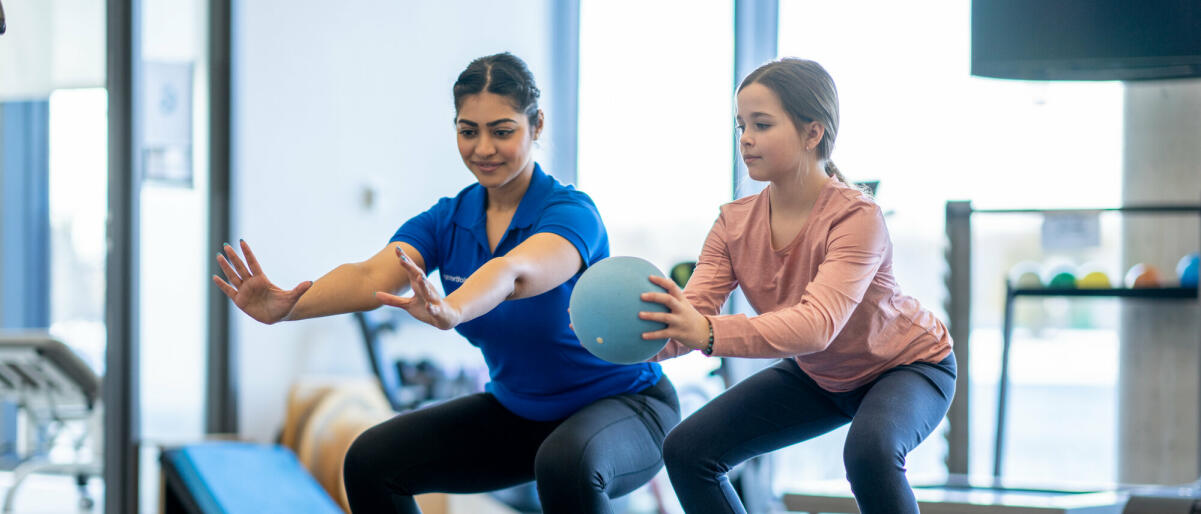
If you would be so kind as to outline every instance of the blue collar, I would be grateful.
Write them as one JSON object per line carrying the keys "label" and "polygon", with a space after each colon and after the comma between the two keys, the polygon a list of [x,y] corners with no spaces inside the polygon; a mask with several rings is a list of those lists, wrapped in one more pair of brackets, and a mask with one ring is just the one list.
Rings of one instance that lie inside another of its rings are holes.
{"label": "blue collar", "polygon": [[[535,224],[541,214],[547,198],[552,191],[555,179],[542,171],[539,164],[535,163],[527,190],[523,196],[504,237],[508,238],[508,230],[516,228],[526,228]],[[481,242],[487,247],[486,227],[485,208],[487,197],[485,188],[477,183],[469,187],[464,193],[452,220],[454,224],[474,232],[478,228],[482,237]]]}

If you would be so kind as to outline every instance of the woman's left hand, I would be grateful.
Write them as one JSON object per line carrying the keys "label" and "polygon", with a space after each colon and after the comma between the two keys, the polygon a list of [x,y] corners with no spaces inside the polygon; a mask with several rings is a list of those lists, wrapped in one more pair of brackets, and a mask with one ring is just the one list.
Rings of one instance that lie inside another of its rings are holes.
{"label": "woman's left hand", "polygon": [[639,311],[639,319],[666,323],[666,328],[641,334],[644,340],[669,338],[695,349],[704,349],[708,344],[709,320],[701,314],[686,300],[682,291],[674,281],[664,277],[650,276],[650,281],[666,290],[665,293],[654,292],[642,293],[641,300],[658,303],[668,307],[669,312]]}
{"label": "woman's left hand", "polygon": [[383,292],[375,292],[376,297],[385,304],[403,309],[416,319],[443,330],[450,330],[459,324],[461,317],[460,312],[439,293],[428,279],[423,270],[419,267],[397,245],[396,252],[402,268],[407,272],[413,296],[406,298]]}

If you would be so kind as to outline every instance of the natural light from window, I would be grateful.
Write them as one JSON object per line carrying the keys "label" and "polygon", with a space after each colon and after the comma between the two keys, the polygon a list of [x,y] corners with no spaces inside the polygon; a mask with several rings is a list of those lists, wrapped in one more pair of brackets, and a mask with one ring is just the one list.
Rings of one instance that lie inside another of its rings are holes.
{"label": "natural light from window", "polygon": [[[925,2],[821,2],[809,0],[780,0],[779,55],[816,59],[831,73],[839,90],[841,118],[834,160],[850,180],[881,180],[878,200],[885,210],[894,248],[894,263],[901,288],[946,320],[944,211],[947,200],[970,200],[976,208],[1045,208],[1118,206],[1121,199],[1123,86],[1118,82],[1026,82],[970,77],[970,2],[945,0]],[[1111,324],[1098,330],[1016,331],[1012,379],[1017,396],[1024,386],[1028,394],[1011,403],[1006,470],[1031,480],[1071,475],[1083,480],[1115,479],[1112,421],[1101,415],[1102,427],[1031,426],[1048,422],[1029,412],[1040,412],[1038,404],[1066,400],[1055,396],[1076,385],[1091,387],[1081,395],[1104,412],[1112,412],[1116,375],[1116,327]],[[995,387],[999,362],[1002,279],[1014,260],[1055,259],[1054,253],[999,252],[985,260],[991,249],[1014,247],[1013,240],[1033,235],[1037,246],[1039,220],[990,220],[975,228],[977,246],[973,251],[972,417],[971,472],[991,472]],[[838,454],[844,431],[827,436],[820,444],[792,447],[790,456],[778,459],[777,481],[841,478]],[[1020,438],[1084,430],[1097,434],[1085,455],[1070,455],[1071,469],[1064,468],[1065,456]],[[910,476],[945,473],[946,440],[940,435],[945,426],[910,455]],[[1116,266],[1120,251],[1117,221],[1104,219],[1102,247],[1087,253],[1105,266]],[[1049,355],[1070,356],[1081,364],[1064,376],[1037,364]],[[830,460],[830,467],[790,466],[786,463]],[[1039,351],[1020,351],[1025,343],[1038,344]]]}

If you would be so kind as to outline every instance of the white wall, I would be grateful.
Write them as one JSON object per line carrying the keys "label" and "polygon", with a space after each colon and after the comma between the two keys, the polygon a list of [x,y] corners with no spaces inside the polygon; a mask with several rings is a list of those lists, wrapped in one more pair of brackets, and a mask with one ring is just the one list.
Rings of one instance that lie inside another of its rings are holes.
{"label": "white wall", "polygon": [[[543,106],[550,105],[550,1],[505,3],[483,1],[417,2],[362,0],[341,3],[259,0],[234,3],[233,125],[233,232],[251,244],[270,279],[287,289],[304,280],[314,279],[341,263],[362,260],[379,250],[402,222],[432,205],[439,197],[452,195],[474,180],[459,159],[455,144],[451,87],[459,72],[475,57],[508,50],[528,61],[544,92]],[[238,363],[239,416],[242,436],[269,441],[281,427],[287,387],[303,374],[368,375],[360,337],[349,315],[264,326],[239,313],[233,317]],[[410,323],[403,328],[406,344],[471,349],[459,336]],[[364,188],[376,188],[376,207],[366,209],[361,201]],[[547,112],[548,123],[554,123],[554,113]]]}

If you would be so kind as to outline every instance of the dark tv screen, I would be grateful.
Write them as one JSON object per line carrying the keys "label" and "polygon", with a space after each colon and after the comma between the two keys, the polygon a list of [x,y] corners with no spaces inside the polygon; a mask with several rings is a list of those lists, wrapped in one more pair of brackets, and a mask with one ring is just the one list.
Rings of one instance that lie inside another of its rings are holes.
{"label": "dark tv screen", "polygon": [[971,71],[973,75],[999,78],[1033,80],[1138,80],[1201,77],[1201,0],[973,0],[971,10]]}

